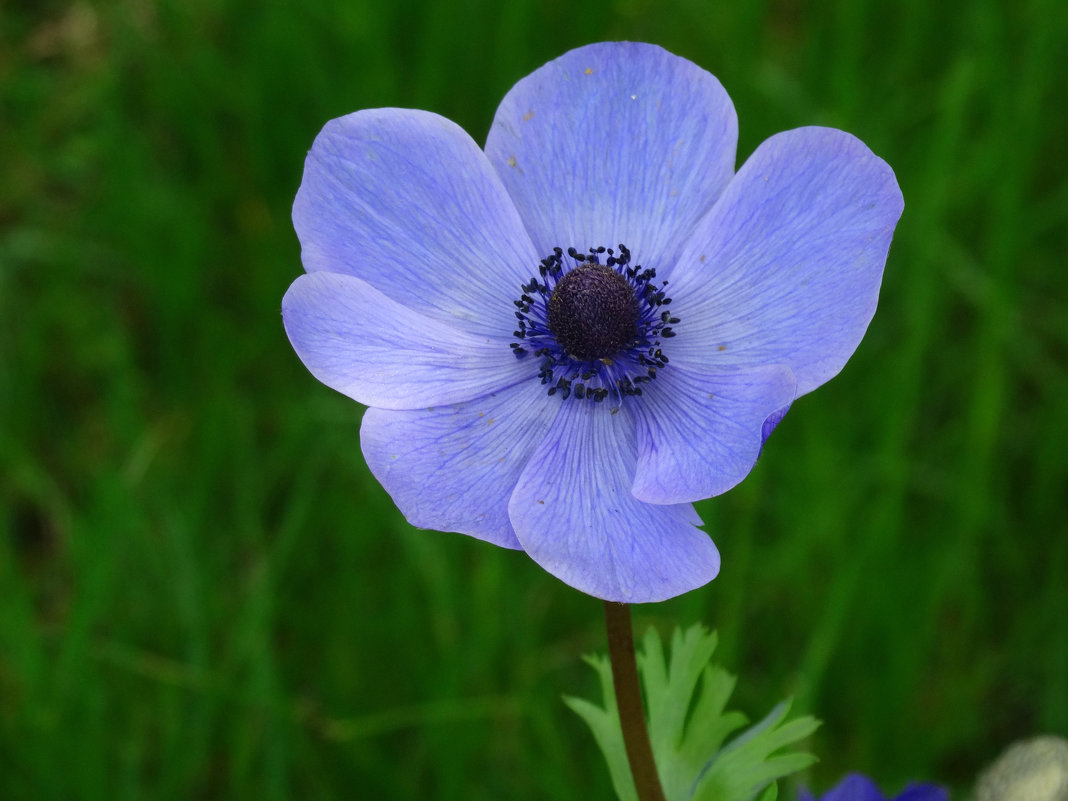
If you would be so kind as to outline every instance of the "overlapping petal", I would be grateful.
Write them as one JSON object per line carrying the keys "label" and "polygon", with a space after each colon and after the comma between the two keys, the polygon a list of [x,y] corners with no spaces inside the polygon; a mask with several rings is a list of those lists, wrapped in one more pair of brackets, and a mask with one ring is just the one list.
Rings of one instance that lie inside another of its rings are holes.
{"label": "overlapping petal", "polygon": [[772,433],[777,427],[788,413],[790,406],[788,405],[777,410],[766,418],[762,426],[762,430],[761,434],[762,444],[766,442]]}
{"label": "overlapping petal", "polygon": [[518,82],[500,103],[485,148],[513,199],[539,251],[546,254],[554,247],[628,246],[642,266],[660,268],[673,262],[691,229],[721,193],[734,171],[738,123],[732,102],[715,76],[655,45],[635,43],[600,43],[572,50]]}
{"label": "overlapping petal", "polygon": [[[872,780],[861,774],[853,773],[847,775],[838,785],[818,799],[805,789],[799,791],[799,801],[886,801],[886,797]],[[948,801],[949,795],[945,789],[930,784],[912,786],[896,797],[891,801]]]}
{"label": "overlapping petal", "polygon": [[[874,783],[867,777],[860,774],[849,774],[833,789],[823,796],[819,801],[885,801],[885,797]],[[800,792],[800,801],[817,801],[807,790],[803,789]]]}
{"label": "overlapping petal", "polygon": [[750,157],[696,231],[669,278],[674,311],[683,321],[671,346],[671,360],[712,369],[724,365],[785,364],[795,375],[800,396],[834,376],[856,349],[874,313],[891,234],[904,206],[892,169],[856,138],[837,129],[801,128],[768,138]]}
{"label": "overlapping petal", "polygon": [[758,457],[765,438],[762,434],[765,421],[794,398],[795,382],[789,368],[773,365],[747,369],[709,373],[677,366],[673,364],[658,373],[656,380],[646,385],[640,402],[632,407],[637,423],[637,461],[632,493],[640,500],[652,503],[672,503],[691,502],[723,493],[735,486],[751,471]]}
{"label": "overlapping petal", "polygon": [[286,331],[295,350],[312,374],[326,385],[362,403],[392,409],[409,409],[455,403],[482,396],[530,377],[531,365],[518,361],[503,341],[464,333],[399,304],[358,278],[337,273],[319,272],[300,276],[284,295],[282,310]]}
{"label": "overlapping petal", "polygon": [[637,457],[633,420],[624,407],[615,415],[599,403],[564,402],[557,417],[520,476],[509,505],[510,518],[521,546],[537,563],[564,582],[598,598],[621,602],[649,602],[663,600],[703,585],[715,577],[719,568],[719,553],[709,536],[694,526],[700,522],[690,504],[655,505],[639,502],[630,491]]}
{"label": "overlapping petal", "polygon": [[467,534],[505,547],[520,548],[508,516],[509,499],[520,474],[560,408],[559,400],[523,384],[465,403],[424,410],[396,411],[371,408],[365,414],[361,429],[361,443],[368,466],[412,525]]}
{"label": "overlapping petal", "polygon": [[395,301],[468,332],[508,338],[514,325],[512,304],[522,284],[529,280],[542,256],[536,253],[514,206],[485,155],[467,133],[451,121],[429,112],[400,109],[376,109],[357,112],[329,122],[317,137],[306,160],[303,179],[294,204],[293,219],[302,247],[302,258],[306,271],[330,271],[358,276]]}

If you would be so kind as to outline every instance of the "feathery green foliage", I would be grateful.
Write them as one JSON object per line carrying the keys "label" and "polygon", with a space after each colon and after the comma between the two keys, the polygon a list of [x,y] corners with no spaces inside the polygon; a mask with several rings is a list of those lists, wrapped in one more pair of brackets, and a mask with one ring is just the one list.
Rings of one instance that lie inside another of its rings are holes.
{"label": "feathery green foliage", "polygon": [[[667,801],[750,801],[767,792],[774,799],[777,780],[812,765],[816,758],[804,752],[778,753],[783,749],[814,733],[819,723],[809,715],[784,722],[790,702],[779,703],[764,719],[735,736],[728,744],[723,741],[749,722],[743,713],[724,710],[737,680],[721,667],[709,664],[717,643],[717,635],[696,624],[685,630],[676,628],[672,638],[671,653],[667,663],[659,636],[653,627],[646,632],[638,661],[654,758]],[[620,801],[638,801],[626,753],[614,691],[612,669],[607,656],[585,657],[599,675],[604,701],[604,708],[578,697],[565,697],[565,703],[587,723],[608,763],[613,786]]]}

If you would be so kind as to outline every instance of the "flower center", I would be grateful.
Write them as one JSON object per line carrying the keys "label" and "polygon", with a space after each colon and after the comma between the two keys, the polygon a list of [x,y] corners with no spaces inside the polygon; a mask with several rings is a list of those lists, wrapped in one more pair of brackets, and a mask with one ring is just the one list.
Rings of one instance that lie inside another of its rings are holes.
{"label": "flower center", "polygon": [[633,290],[624,277],[612,269],[601,264],[583,264],[562,276],[548,302],[548,327],[568,356],[579,361],[587,361],[612,356],[633,343],[636,337],[639,306]]}
{"label": "flower center", "polygon": [[656,378],[657,371],[666,367],[669,359],[661,350],[661,340],[675,336],[671,326],[680,321],[666,309],[672,300],[665,294],[666,281],[654,284],[655,270],[631,264],[631,252],[621,244],[617,253],[613,248],[596,247],[583,254],[570,247],[566,254],[558,247],[538,265],[538,275],[522,287],[522,294],[515,302],[518,325],[511,347],[517,359],[534,355],[538,360],[538,376],[550,395],[600,402],[612,397],[611,411],[617,412],[625,397],[642,395],[642,385]]}

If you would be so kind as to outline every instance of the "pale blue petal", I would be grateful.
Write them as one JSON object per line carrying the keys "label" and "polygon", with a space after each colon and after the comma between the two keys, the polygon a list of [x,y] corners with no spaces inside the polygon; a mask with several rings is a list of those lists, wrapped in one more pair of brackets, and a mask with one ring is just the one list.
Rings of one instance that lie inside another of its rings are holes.
{"label": "pale blue petal", "polygon": [[643,386],[643,394],[631,407],[637,422],[638,457],[633,492],[638,499],[652,503],[692,502],[726,492],[745,478],[754,466],[764,441],[763,432],[765,421],[793,398],[795,382],[789,368],[774,366],[710,373],[679,367],[674,362],[659,372],[655,380]]}
{"label": "pale blue petal", "polygon": [[395,301],[470,333],[507,337],[514,328],[513,302],[521,293],[520,286],[535,275],[539,259],[512,202],[482,150],[458,125],[430,112],[399,109],[376,109],[357,112],[329,122],[318,135],[306,160],[303,179],[294,204],[293,221],[302,245],[302,258],[306,271],[328,271],[358,276]]}
{"label": "pale blue petal", "polygon": [[533,559],[564,582],[595,597],[617,602],[653,602],[673,597],[703,585],[715,577],[719,568],[719,554],[709,536],[694,526],[696,516],[691,504],[656,505],[639,502],[631,492],[636,460],[635,423],[625,409],[614,415],[602,403],[564,401],[559,416],[528,462],[510,499],[509,514],[519,542]]}
{"label": "pale blue petal", "polygon": [[559,397],[549,397],[537,381],[530,381],[466,403],[425,410],[396,411],[371,408],[365,413],[361,430],[361,444],[367,464],[409,522],[417,527],[464,533],[508,548],[520,548],[508,516],[509,498],[523,468],[548,429],[561,404]]}
{"label": "pale blue petal", "polygon": [[717,78],[693,64],[654,45],[624,42],[594,44],[568,52],[515,84],[499,106],[485,148],[515,202],[539,252],[547,255],[554,246],[579,248],[625,244],[643,267],[661,269],[672,264],[697,221],[713,204],[734,172],[738,123],[732,103]]}
{"label": "pale blue petal", "polygon": [[796,375],[798,396],[832,378],[856,349],[874,313],[891,236],[904,204],[892,170],[855,137],[836,129],[804,128],[775,135],[763,143],[743,166],[708,216],[702,221],[670,277],[671,312],[681,318],[669,351],[672,362],[699,365],[708,371],[726,365],[786,364]]}
{"label": "pale blue petal", "polygon": [[283,321],[292,346],[311,373],[326,385],[366,405],[398,409],[411,409],[455,403],[481,396],[535,376],[538,368],[529,359],[517,360],[506,342],[459,331],[395,302],[360,279],[336,273],[318,272],[299,277],[290,287],[282,302]]}
{"label": "pale blue petal", "polygon": [[790,406],[788,405],[771,414],[764,422],[762,428],[762,446],[767,440],[771,434],[777,427],[789,410]]}

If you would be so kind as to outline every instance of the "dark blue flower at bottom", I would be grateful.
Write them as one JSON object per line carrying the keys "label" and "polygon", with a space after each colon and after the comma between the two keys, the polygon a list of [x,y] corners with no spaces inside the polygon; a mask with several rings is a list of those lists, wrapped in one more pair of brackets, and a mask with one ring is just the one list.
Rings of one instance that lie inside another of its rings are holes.
{"label": "dark blue flower at bottom", "polygon": [[737,121],[731,101],[716,77],[652,44],[603,43],[572,50],[515,84],[497,110],[484,151],[459,127],[434,113],[392,108],[360,111],[326,124],[311,148],[292,213],[306,273],[293,283],[281,304],[287,335],[304,364],[325,384],[370,407],[363,418],[360,444],[371,469],[412,525],[463,533],[524,552],[562,581],[603,599],[634,602],[663,600],[707,583],[719,570],[719,554],[691,504],[737,485],[751,470],[768,435],[794,400],[836,375],[857,347],[874,313],[887,251],[904,203],[892,170],[855,137],[831,128],[800,128],[770,137],[735,171]]}
{"label": "dark blue flower at bottom", "polygon": [[866,776],[856,773],[847,775],[834,789],[817,798],[804,789],[799,794],[799,801],[948,801],[949,797],[947,790],[929,784],[913,785],[891,799],[885,796],[873,782]]}

